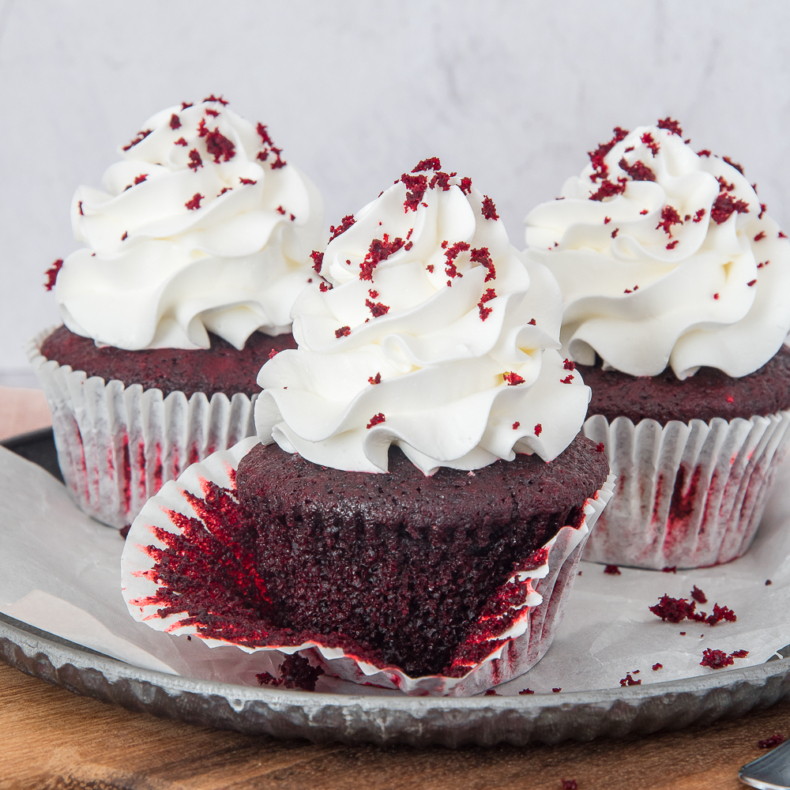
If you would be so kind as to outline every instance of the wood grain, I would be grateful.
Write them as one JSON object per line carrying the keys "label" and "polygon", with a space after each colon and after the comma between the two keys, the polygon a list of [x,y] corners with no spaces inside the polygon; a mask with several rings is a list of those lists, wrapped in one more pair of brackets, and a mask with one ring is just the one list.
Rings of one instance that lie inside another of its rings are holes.
{"label": "wood grain", "polygon": [[474,788],[561,790],[561,778],[576,778],[579,789],[730,790],[743,787],[736,779],[738,767],[764,753],[756,742],[779,731],[790,736],[790,701],[735,721],[722,722],[710,727],[623,741],[597,741],[585,744],[569,743],[554,746],[475,748],[453,751],[438,748],[421,750],[404,747],[382,748],[370,746],[315,745],[300,741],[283,741],[206,729],[131,712],[84,697],[78,697],[0,664],[0,790],[245,790],[275,788],[286,790],[363,788],[367,790]]}

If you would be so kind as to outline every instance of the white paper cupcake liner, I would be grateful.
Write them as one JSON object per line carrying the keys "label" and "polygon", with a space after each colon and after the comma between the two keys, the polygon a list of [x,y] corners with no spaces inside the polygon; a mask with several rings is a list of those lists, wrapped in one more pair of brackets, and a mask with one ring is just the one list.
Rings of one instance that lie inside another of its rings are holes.
{"label": "white paper cupcake liner", "polygon": [[257,396],[215,394],[210,399],[202,392],[187,398],[183,392],[174,392],[165,397],[159,389],[145,389],[139,384],[126,386],[119,380],[106,381],[45,358],[40,353],[42,342],[54,331],[54,327],[37,334],[27,345],[26,350],[50,406],[60,468],[67,486],[80,509],[103,523],[119,529],[130,525],[144,504],[165,482],[175,479],[189,465],[254,434],[254,402]]}
{"label": "white paper cupcake liner", "polygon": [[[312,640],[297,644],[250,645],[203,635],[197,625],[185,623],[187,612],[161,615],[161,599],[154,600],[163,588],[153,554],[167,545],[155,535],[158,529],[179,536],[184,536],[182,514],[193,520],[191,524],[207,530],[206,519],[198,515],[189,498],[196,498],[201,507],[205,502],[209,483],[235,491],[235,471],[241,458],[258,442],[252,437],[225,452],[218,452],[187,469],[176,482],[169,483],[146,504],[130,530],[122,557],[122,584],[124,597],[132,617],[157,630],[203,638],[210,647],[234,645],[246,654],[280,654],[280,660],[297,652],[324,670],[327,676],[362,684],[394,689],[413,695],[472,695],[522,675],[541,659],[549,647],[562,614],[583,548],[591,530],[614,490],[612,474],[598,492],[585,503],[581,524],[564,527],[533,556],[534,567],[516,573],[507,583],[521,585],[521,602],[484,617],[487,632],[482,649],[468,641],[456,650],[457,657],[473,646],[482,659],[472,662],[459,658],[452,663],[453,677],[439,675],[411,677],[396,666],[373,664],[341,649]],[[228,676],[237,676],[238,667],[227,667]],[[266,660],[261,669],[268,669],[272,663]],[[497,618],[503,624],[500,631],[496,626]],[[249,683],[256,684],[255,676],[250,676]],[[229,661],[226,654],[220,661]]]}
{"label": "white paper cupcake liner", "polygon": [[746,553],[760,523],[775,470],[785,454],[790,438],[790,412],[729,421],[718,417],[707,423],[697,419],[687,423],[672,421],[664,426],[649,418],[635,425],[629,418],[617,417],[611,424],[600,414],[587,419],[582,431],[590,439],[605,446],[611,470],[617,477],[615,493],[585,549],[584,560],[652,569],[705,567],[728,562]]}

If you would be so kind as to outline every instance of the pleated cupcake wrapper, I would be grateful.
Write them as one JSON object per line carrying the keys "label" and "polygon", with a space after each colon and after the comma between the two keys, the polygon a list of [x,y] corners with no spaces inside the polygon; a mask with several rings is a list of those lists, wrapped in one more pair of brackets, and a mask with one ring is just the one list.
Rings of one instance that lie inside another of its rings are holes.
{"label": "pleated cupcake wrapper", "polygon": [[617,417],[611,424],[600,414],[587,419],[582,430],[593,441],[605,444],[610,467],[617,478],[615,493],[586,547],[584,560],[653,569],[705,567],[728,562],[746,553],[759,525],[775,471],[786,452],[790,435],[790,411],[729,421],[718,417],[707,423],[697,419],[687,423],[672,421],[665,426],[648,418],[635,425],[629,418]]}
{"label": "pleated cupcake wrapper", "polygon": [[216,394],[209,399],[203,392],[188,397],[182,392],[174,392],[165,397],[159,389],[145,389],[139,384],[126,386],[119,380],[106,381],[44,358],[40,351],[42,343],[54,331],[54,327],[37,334],[27,345],[26,351],[50,405],[59,463],[65,482],[79,508],[103,523],[119,529],[131,524],[145,502],[168,481],[176,478],[188,465],[254,434],[254,401],[257,396]]}
{"label": "pleated cupcake wrapper", "polygon": [[[587,538],[614,490],[614,477],[610,475],[603,487],[584,504],[584,520],[577,526],[564,526],[535,556],[541,558],[535,567],[515,573],[508,582],[523,585],[523,602],[485,620],[489,636],[479,641],[490,643],[490,652],[471,641],[459,647],[455,654],[462,656],[465,648],[474,647],[483,658],[474,662],[457,659],[452,666],[454,677],[438,675],[412,677],[396,666],[373,664],[337,647],[331,647],[313,639],[300,644],[269,644],[254,647],[229,640],[206,637],[195,624],[185,624],[186,612],[161,616],[159,603],[150,602],[160,589],[155,562],[146,549],[150,546],[161,550],[167,546],[153,534],[156,528],[178,535],[184,533],[174,523],[168,513],[179,513],[195,519],[196,513],[186,497],[190,494],[204,500],[208,482],[229,489],[235,489],[235,474],[239,461],[257,442],[252,438],[243,441],[230,450],[216,453],[187,469],[176,482],[169,483],[146,504],[130,530],[122,559],[122,586],[129,610],[133,617],[155,629],[181,635],[199,636],[211,647],[234,645],[247,654],[259,652],[280,654],[282,659],[297,652],[323,670],[328,677],[405,692],[411,695],[472,695],[522,675],[540,660],[548,649],[560,620]],[[498,616],[503,628],[497,632],[493,620]],[[251,674],[250,684],[257,682]]]}

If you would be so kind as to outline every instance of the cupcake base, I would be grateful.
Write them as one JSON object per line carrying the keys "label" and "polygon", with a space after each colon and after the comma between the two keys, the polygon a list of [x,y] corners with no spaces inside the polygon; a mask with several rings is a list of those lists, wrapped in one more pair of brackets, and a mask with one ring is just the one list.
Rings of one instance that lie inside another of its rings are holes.
{"label": "cupcake base", "polygon": [[456,650],[448,673],[414,677],[345,636],[290,629],[273,621],[262,575],[255,569],[254,531],[244,522],[235,491],[236,470],[240,459],[258,442],[253,437],[192,467],[148,502],[130,530],[122,562],[124,596],[132,616],[158,630],[202,637],[211,647],[232,644],[245,652],[276,651],[287,656],[298,652],[330,675],[355,682],[399,689],[410,694],[472,695],[524,673],[546,653],[560,618],[586,537],[612,493],[611,479],[583,505],[583,516],[576,524],[564,526],[535,552],[489,601],[477,631]]}

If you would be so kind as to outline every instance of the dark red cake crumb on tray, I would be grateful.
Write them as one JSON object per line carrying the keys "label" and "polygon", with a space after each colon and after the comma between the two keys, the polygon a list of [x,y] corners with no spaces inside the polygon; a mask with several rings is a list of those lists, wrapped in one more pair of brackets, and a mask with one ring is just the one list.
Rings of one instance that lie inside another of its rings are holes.
{"label": "dark red cake crumb on tray", "polygon": [[652,666],[652,670],[655,671],[657,671],[663,668],[663,664],[657,662]]}
{"label": "dark red cake crumb on tray", "polygon": [[276,678],[267,672],[256,674],[259,684],[274,687],[280,686],[290,689],[300,689],[306,691],[314,691],[318,679],[325,671],[319,666],[312,666],[307,659],[296,653],[284,659],[279,668],[280,677]]}
{"label": "dark red cake crumb on tray", "polygon": [[621,571],[617,565],[610,564],[606,565],[603,572],[608,575],[621,575]]}
{"label": "dark red cake crumb on tray", "polygon": [[744,658],[748,655],[748,651],[744,650],[736,650],[728,655],[723,651],[715,649],[705,649],[703,653],[703,658],[699,665],[715,669],[720,669],[734,664],[734,658]]}
{"label": "dark red cake crumb on tray", "polygon": [[78,336],[62,325],[46,338],[41,347],[41,353],[46,358],[85,372],[88,377],[97,376],[107,381],[120,379],[125,385],[140,384],[145,389],[160,389],[165,397],[173,391],[183,391],[188,398],[196,392],[204,392],[208,398],[217,393],[225,393],[229,397],[236,393],[255,394],[261,390],[256,381],[260,368],[268,361],[270,352],[296,348],[296,343],[291,333],[272,337],[259,332],[252,333],[241,352],[219,336],[209,334],[211,348],[194,350],[168,348],[130,351],[109,347],[97,347],[93,339]]}
{"label": "dark red cake crumb on tray", "polygon": [[562,779],[562,790],[578,790],[578,785],[576,779]]}
{"label": "dark red cake crumb on tray", "polygon": [[782,733],[777,733],[767,738],[759,741],[758,740],[757,747],[763,749],[767,749],[772,748],[779,745],[785,741],[785,737]]}
{"label": "dark red cake crumb on tray", "polygon": [[621,687],[628,687],[637,685],[641,685],[642,682],[641,679],[634,679],[631,673],[627,673],[625,678],[620,679],[619,683]]}

